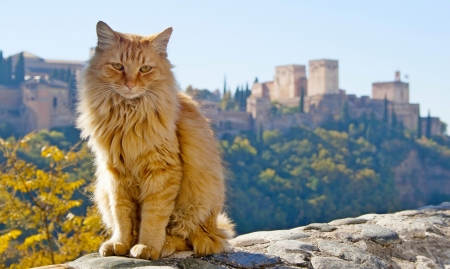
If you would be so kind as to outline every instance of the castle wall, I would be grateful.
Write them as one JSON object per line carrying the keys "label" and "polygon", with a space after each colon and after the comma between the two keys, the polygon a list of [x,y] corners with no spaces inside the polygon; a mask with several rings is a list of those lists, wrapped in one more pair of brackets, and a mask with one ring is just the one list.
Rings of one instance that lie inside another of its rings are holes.
{"label": "castle wall", "polygon": [[24,123],[23,125],[21,106],[21,93],[19,89],[15,88],[8,88],[0,85],[0,123],[7,123],[11,124],[13,128],[17,131],[22,131]]}
{"label": "castle wall", "polygon": [[309,62],[309,75],[307,84],[308,92],[308,96],[320,95],[329,94],[339,94],[339,83],[338,60],[314,60]]}

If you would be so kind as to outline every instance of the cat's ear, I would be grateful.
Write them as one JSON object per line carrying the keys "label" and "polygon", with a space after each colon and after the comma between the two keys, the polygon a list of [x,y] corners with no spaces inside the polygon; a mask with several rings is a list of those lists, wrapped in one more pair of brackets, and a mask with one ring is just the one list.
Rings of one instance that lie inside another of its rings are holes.
{"label": "cat's ear", "polygon": [[99,21],[96,26],[98,41],[98,45],[96,46],[102,50],[108,49],[110,47],[114,45],[117,40],[117,36],[113,30],[105,23],[103,21]]}
{"label": "cat's ear", "polygon": [[171,35],[173,30],[172,27],[169,27],[155,36],[153,40],[153,42],[158,51],[161,56],[163,56],[167,57],[167,46]]}

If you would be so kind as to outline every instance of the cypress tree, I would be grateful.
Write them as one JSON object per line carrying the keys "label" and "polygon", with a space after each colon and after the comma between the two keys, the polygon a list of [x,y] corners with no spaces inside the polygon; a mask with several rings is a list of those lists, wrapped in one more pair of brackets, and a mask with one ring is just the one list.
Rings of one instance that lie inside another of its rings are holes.
{"label": "cypress tree", "polygon": [[6,67],[6,63],[3,57],[3,53],[0,49],[0,84],[4,84],[6,82],[5,71]]}
{"label": "cypress tree", "polygon": [[23,52],[19,54],[19,57],[15,67],[15,71],[14,73],[15,77],[15,81],[16,83],[20,83],[24,81],[25,73],[25,64],[24,59]]}
{"label": "cypress tree", "polygon": [[5,84],[11,84],[13,82],[12,75],[12,58],[10,57],[8,57],[5,62],[5,74],[4,76],[5,80]]}
{"label": "cypress tree", "polygon": [[256,76],[254,83],[258,83],[259,82],[257,77]]}
{"label": "cypress tree", "polygon": [[386,97],[385,95],[384,102],[384,109],[383,118],[383,122],[388,123],[389,119],[388,104],[388,102]]}
{"label": "cypress tree", "polygon": [[70,73],[70,75],[68,83],[69,92],[68,93],[69,102],[68,102],[70,109],[75,110],[75,105],[77,97],[76,92],[76,78],[74,73]]}
{"label": "cypress tree", "polygon": [[245,96],[246,98],[250,96],[251,94],[251,92],[249,88],[248,82],[246,83]]}
{"label": "cypress tree", "polygon": [[239,104],[240,102],[240,96],[241,98],[240,94],[241,92],[239,87],[239,85],[236,89],[234,97],[234,101]]}
{"label": "cypress tree", "polygon": [[392,118],[391,123],[393,128],[396,129],[397,127],[397,119],[395,111],[392,111]]}
{"label": "cypress tree", "polygon": [[224,83],[223,92],[223,96],[225,96],[227,89],[226,85],[227,87],[226,82],[226,76],[224,76]]}
{"label": "cypress tree", "polygon": [[427,121],[426,124],[427,122],[426,127],[426,137],[429,138],[431,137],[431,120],[430,111],[428,111]]}
{"label": "cypress tree", "polygon": [[301,87],[301,93],[300,97],[299,110],[300,113],[304,113],[304,89],[305,88]]}
{"label": "cypress tree", "polygon": [[420,113],[418,113],[418,123],[417,134],[418,138],[421,138],[422,136],[422,127]]}

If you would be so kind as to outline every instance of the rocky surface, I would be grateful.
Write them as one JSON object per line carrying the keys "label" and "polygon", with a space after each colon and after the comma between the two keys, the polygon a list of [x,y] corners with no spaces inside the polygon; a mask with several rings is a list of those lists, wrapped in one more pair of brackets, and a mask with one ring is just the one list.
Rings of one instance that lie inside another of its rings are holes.
{"label": "rocky surface", "polygon": [[396,268],[415,269],[436,268],[450,269],[450,201],[437,206],[429,206],[414,210],[403,211],[393,214],[369,214],[354,218],[336,220],[329,223],[313,224],[288,230],[256,232],[240,236],[232,240],[234,246],[232,252],[202,257],[195,257],[192,252],[185,252],[177,253],[172,257],[155,261],[140,260],[123,257],[101,257],[97,254],[91,254],[80,258],[68,264],[63,268],[138,268],[142,269],[159,268],[203,268],[207,269],[230,268],[275,268],[279,269],[300,268],[326,269],[333,268]]}

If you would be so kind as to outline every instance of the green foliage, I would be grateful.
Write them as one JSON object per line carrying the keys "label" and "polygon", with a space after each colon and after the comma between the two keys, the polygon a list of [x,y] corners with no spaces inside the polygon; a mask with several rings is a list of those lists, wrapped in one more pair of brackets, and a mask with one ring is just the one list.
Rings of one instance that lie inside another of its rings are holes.
{"label": "green foliage", "polygon": [[34,135],[30,135],[18,141],[12,138],[7,141],[0,139],[0,148],[6,160],[0,171],[0,225],[4,228],[0,235],[0,245],[1,263],[10,265],[9,268],[26,268],[70,261],[84,254],[96,251],[104,238],[101,234],[101,225],[99,216],[93,209],[89,208],[82,214],[76,214],[76,208],[89,201],[85,196],[75,198],[77,192],[87,188],[85,180],[71,176],[79,162],[86,162],[87,151],[85,147],[78,151],[72,150],[64,151],[55,146],[45,146],[41,148],[40,155],[47,165],[41,169],[33,163],[24,160],[20,156],[34,148],[33,139],[40,140]]}
{"label": "green foliage", "polygon": [[0,84],[6,85],[10,85],[13,82],[12,77],[12,71],[11,58],[4,59],[2,51],[0,51]]}
{"label": "green foliage", "polygon": [[272,102],[271,105],[270,115],[273,116],[279,116],[287,114],[291,114],[298,113],[299,109],[299,106],[293,107],[286,106],[277,102]]}
{"label": "green foliage", "polygon": [[301,91],[299,105],[299,111],[300,113],[304,113],[305,112],[304,109],[304,98],[305,92],[304,94],[304,89],[305,88],[301,87]]}
{"label": "green foliage", "polygon": [[[419,151],[420,156],[450,170],[450,139],[444,136],[438,136],[428,139],[414,140],[407,131],[375,119],[373,115],[359,120],[341,120],[329,122],[322,128],[311,130],[305,127],[293,127],[286,135],[276,130],[253,135],[241,135],[222,143],[223,152],[235,178],[232,182],[229,201],[230,216],[236,221],[238,233],[245,233],[257,230],[286,229],[314,222],[327,222],[333,219],[360,215],[371,212],[384,213],[408,208],[407,204],[401,204],[395,189],[393,169],[409,156],[411,150]],[[438,196],[433,203],[442,202],[445,197]]]}

